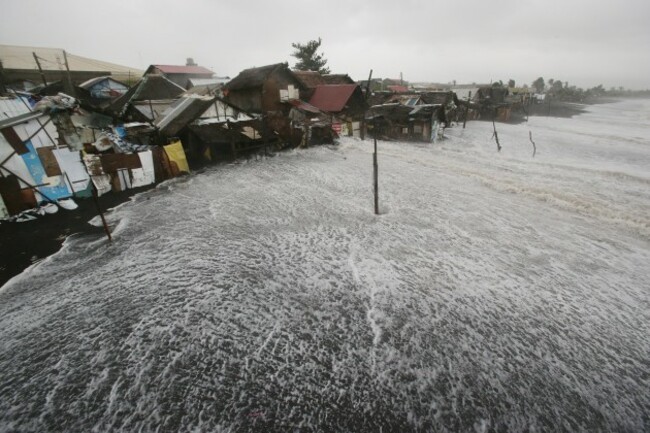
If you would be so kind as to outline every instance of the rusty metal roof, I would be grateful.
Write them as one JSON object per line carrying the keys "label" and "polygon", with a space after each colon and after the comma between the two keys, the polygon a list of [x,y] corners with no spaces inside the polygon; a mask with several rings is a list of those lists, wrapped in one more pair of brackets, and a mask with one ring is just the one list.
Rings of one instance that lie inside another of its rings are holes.
{"label": "rusty metal roof", "polygon": [[332,112],[339,112],[343,110],[347,104],[350,98],[358,87],[356,84],[347,84],[345,85],[323,85],[317,86],[315,91],[309,103],[323,111]]}
{"label": "rusty metal roof", "polygon": [[408,87],[401,85],[390,85],[386,87],[392,92],[399,93],[408,92]]}
{"label": "rusty metal roof", "polygon": [[316,114],[320,114],[321,112],[318,108],[312,105],[300,100],[292,99],[294,100],[289,100],[288,103],[298,109]]}

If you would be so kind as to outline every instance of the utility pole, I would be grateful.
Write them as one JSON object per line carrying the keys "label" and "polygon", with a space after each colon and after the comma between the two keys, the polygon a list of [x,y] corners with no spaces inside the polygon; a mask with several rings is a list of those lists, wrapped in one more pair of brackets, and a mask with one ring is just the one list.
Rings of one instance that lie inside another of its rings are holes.
{"label": "utility pole", "polygon": [[376,120],[377,119],[373,118],[373,134],[374,142],[373,165],[373,173],[374,195],[374,209],[375,215],[379,215],[379,209],[378,186],[378,166],[377,143],[377,133]]}
{"label": "utility pole", "polygon": [[47,82],[46,78],[39,61],[37,56],[35,52],[32,52],[34,58],[39,71],[43,82],[44,86],[47,86]]}
{"label": "utility pole", "polygon": [[[365,99],[366,103],[368,101],[370,94],[370,86],[373,72],[372,68],[369,73],[368,80],[366,84]],[[365,140],[365,132],[366,127],[365,114],[364,112],[364,116],[361,122],[360,127],[360,139]]]}

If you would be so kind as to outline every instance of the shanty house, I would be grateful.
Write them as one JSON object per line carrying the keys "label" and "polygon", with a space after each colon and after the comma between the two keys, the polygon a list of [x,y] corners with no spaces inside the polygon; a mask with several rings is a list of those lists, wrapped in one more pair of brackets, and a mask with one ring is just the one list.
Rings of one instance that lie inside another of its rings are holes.
{"label": "shanty house", "polygon": [[327,113],[333,116],[332,122],[332,126],[335,131],[344,135],[355,135],[355,131],[360,132],[360,122],[363,118],[367,105],[360,87],[356,84],[344,84],[342,85],[322,85],[317,87],[309,103],[322,111]]}
{"label": "shanty house", "polygon": [[[299,99],[301,91],[306,89],[289,68],[287,63],[278,63],[271,65],[247,69],[241,72],[224,86],[224,94],[227,100],[237,106],[252,113],[265,114],[271,112],[283,113],[289,111],[282,100]],[[285,92],[287,96],[280,95]]]}
{"label": "shanty house", "polygon": [[[70,146],[59,132],[52,115],[39,110],[32,111],[25,105],[19,105],[19,99],[0,98],[0,110],[12,117],[0,119],[0,218],[16,215],[25,210],[33,208],[43,202],[52,202],[70,197],[74,194],[87,190],[89,184],[89,176],[83,168],[79,152]],[[57,109],[56,116],[67,116],[67,112]]]}
{"label": "shanty house", "polygon": [[109,76],[104,76],[91,79],[80,84],[77,89],[77,97],[90,107],[105,108],[109,106],[112,101],[126,93],[130,89],[127,85],[114,79]]}
{"label": "shanty house", "polygon": [[391,140],[419,141],[430,142],[436,140],[440,124],[445,121],[443,105],[428,105],[409,106],[395,103],[371,106],[367,114],[366,125],[370,134],[380,138]]}

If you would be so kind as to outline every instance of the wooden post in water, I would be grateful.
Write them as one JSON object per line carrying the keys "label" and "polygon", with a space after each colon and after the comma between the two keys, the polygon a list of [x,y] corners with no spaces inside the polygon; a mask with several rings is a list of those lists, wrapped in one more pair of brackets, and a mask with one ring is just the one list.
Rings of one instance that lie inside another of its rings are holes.
{"label": "wooden post in water", "polygon": [[230,146],[233,160],[237,160],[237,152],[234,138],[230,122],[227,118],[226,123],[228,130],[228,135],[230,142]]}
{"label": "wooden post in water", "polygon": [[378,187],[378,164],[377,145],[377,141],[376,134],[377,136],[376,120],[373,119],[373,134],[374,142],[373,165],[373,172],[374,194],[374,211],[376,215],[379,215],[379,210]]}
{"label": "wooden post in water", "polygon": [[96,187],[91,177],[90,181],[92,185],[92,189],[93,199],[102,222],[105,231],[108,238],[109,242],[112,242],[112,237],[108,225],[106,221],[103,213],[100,206],[98,198],[98,192]]}
{"label": "wooden post in water", "polygon": [[268,148],[268,142],[267,123],[266,114],[262,116],[262,132],[261,130],[264,147],[264,155],[267,156],[269,155]]}
{"label": "wooden post in water", "polygon": [[472,93],[470,89],[468,96],[467,104],[465,112],[464,120],[463,125],[463,129],[465,129],[469,111],[470,107],[470,105],[471,97]]}

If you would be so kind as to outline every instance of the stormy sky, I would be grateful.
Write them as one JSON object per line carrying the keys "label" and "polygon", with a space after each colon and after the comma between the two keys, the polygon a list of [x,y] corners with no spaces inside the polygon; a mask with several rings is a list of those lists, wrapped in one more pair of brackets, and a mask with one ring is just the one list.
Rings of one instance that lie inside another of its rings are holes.
{"label": "stormy sky", "polygon": [[513,79],[519,84],[530,83],[538,77],[559,79],[581,87],[591,87],[602,83],[605,87],[650,88],[650,1],[646,0],[456,0],[452,1],[266,0],[211,1],[207,0],[114,0],[110,1],[80,0],[0,0],[0,43],[5,44],[64,48],[71,53],[144,69],[150,64],[183,64],[188,57],[222,75],[234,76],[244,68],[285,61],[294,64],[291,43],[323,38],[322,50],[333,72],[348,73],[355,79],[365,79],[370,69],[374,70],[373,76],[398,78],[401,72],[406,81],[477,83]]}

